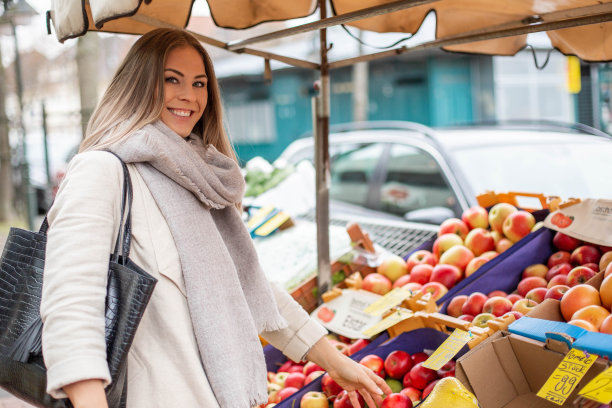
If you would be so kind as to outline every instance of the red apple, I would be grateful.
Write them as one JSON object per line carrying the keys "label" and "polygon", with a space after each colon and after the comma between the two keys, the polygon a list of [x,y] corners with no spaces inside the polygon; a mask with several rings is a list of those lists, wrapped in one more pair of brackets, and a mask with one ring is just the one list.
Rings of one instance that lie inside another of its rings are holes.
{"label": "red apple", "polygon": [[395,281],[393,282],[392,286],[393,290],[395,288],[402,287],[407,284],[411,282],[411,276],[408,274],[407,274],[400,277]]}
{"label": "red apple", "polygon": [[278,397],[278,402],[282,401],[299,391],[299,388],[293,387],[286,387],[282,389],[276,394],[277,399]]}
{"label": "red apple", "polygon": [[531,289],[525,296],[525,298],[534,301],[539,304],[543,301],[548,291],[548,287],[539,287],[537,288]]}
{"label": "red apple", "polygon": [[448,304],[446,311],[446,313],[450,316],[454,317],[458,317],[462,314],[462,307],[463,305],[466,301],[468,297],[467,295],[458,295],[460,296],[455,296]]}
{"label": "red apple", "polygon": [[410,398],[402,394],[398,393],[394,393],[387,396],[383,401],[380,408],[413,408],[412,402]]}
{"label": "red apple", "polygon": [[414,387],[418,389],[422,390],[433,380],[437,379],[437,375],[436,371],[430,369],[422,366],[423,362],[417,364],[412,367],[409,373],[411,381]]}
{"label": "red apple", "polygon": [[600,271],[599,266],[598,264],[594,263],[590,262],[592,263],[587,263],[582,265],[582,266],[587,267],[591,269],[596,273]]}
{"label": "red apple", "polygon": [[302,388],[304,385],[305,379],[305,375],[301,372],[291,372],[287,377],[285,381],[285,388],[289,387]]}
{"label": "red apple", "polygon": [[470,315],[475,316],[481,313],[484,305],[488,298],[485,294],[479,292],[475,292],[470,294],[467,299],[462,308],[462,313]]}
{"label": "red apple", "polygon": [[461,270],[457,267],[453,265],[445,264],[437,264],[433,269],[430,280],[432,282],[438,282],[444,285],[448,289],[452,288],[461,278],[462,274]]}
{"label": "red apple", "polygon": [[460,316],[459,315],[458,319],[470,322],[472,322],[474,318],[474,316],[469,314],[464,314]]}
{"label": "red apple", "polygon": [[555,265],[550,268],[546,274],[545,279],[549,281],[551,281],[555,276],[562,275],[568,275],[572,268],[573,268],[571,264],[567,262],[563,262]]}
{"label": "red apple", "polygon": [[290,367],[288,372],[291,373],[298,373],[303,374],[303,366],[301,365],[294,365]]}
{"label": "red apple", "polygon": [[285,382],[290,373],[286,372],[278,372],[274,378],[273,383],[277,384],[281,386],[281,388],[285,386]]}
{"label": "red apple", "polygon": [[547,263],[547,267],[551,268],[556,265],[563,263],[570,263],[571,255],[571,253],[566,251],[557,251],[549,256]]}
{"label": "red apple", "polygon": [[596,247],[589,245],[584,245],[577,248],[571,253],[570,262],[574,265],[583,265],[587,263],[594,263],[598,264],[601,257],[601,253]]}
{"label": "red apple", "polygon": [[377,273],[387,277],[392,282],[396,281],[400,277],[406,275],[408,272],[407,265],[403,258],[399,256],[395,255],[388,255],[383,259],[381,263],[377,268]]}
{"label": "red apple", "polygon": [[382,358],[374,354],[370,354],[363,357],[359,362],[361,364],[369,368],[376,374],[382,377],[383,372],[384,368],[384,362]]}
{"label": "red apple", "polygon": [[336,398],[333,403],[333,408],[361,408],[366,406],[363,398],[361,394],[357,393],[359,406],[355,407],[351,402],[349,397],[347,391],[343,390]]}
{"label": "red apple", "polygon": [[415,282],[423,285],[428,282],[429,282],[434,268],[432,265],[426,264],[416,265],[412,270],[410,274],[410,282]]}
{"label": "red apple", "polygon": [[421,289],[421,293],[430,293],[433,300],[436,301],[438,300],[448,292],[448,288],[445,287],[442,283],[438,282],[429,282],[423,285]]}
{"label": "red apple", "polygon": [[509,295],[503,291],[499,290],[495,290],[491,292],[487,295],[490,298],[496,296],[506,297]]}
{"label": "red apple", "polygon": [[577,239],[557,231],[553,238],[553,244],[557,249],[565,251],[571,252],[581,245],[581,241]]}
{"label": "red apple", "polygon": [[492,314],[497,317],[501,316],[512,309],[512,302],[504,297],[499,296],[495,296],[490,298],[484,303],[483,307],[482,312]]}
{"label": "red apple", "polygon": [[483,256],[479,256],[474,258],[467,264],[467,265],[465,269],[465,276],[466,278],[470,276],[483,265],[490,260]]}
{"label": "red apple", "polygon": [[448,362],[438,370],[437,369],[437,374],[439,378],[444,378],[450,376],[455,376],[455,372],[456,362],[452,360]]}
{"label": "red apple", "polygon": [[496,247],[495,242],[491,234],[488,230],[481,228],[476,228],[471,230],[468,234],[465,239],[464,244],[474,255],[474,256],[478,256],[487,251],[495,250]]}
{"label": "red apple", "polygon": [[495,319],[496,316],[490,313],[480,313],[474,317],[474,319],[472,322],[472,324],[478,327],[485,328],[487,327],[487,322],[490,320]]}
{"label": "red apple", "polygon": [[506,203],[497,203],[490,209],[488,218],[491,229],[499,233],[503,233],[503,223],[509,214],[518,211],[517,208],[510,204]]}
{"label": "red apple", "polygon": [[488,214],[487,210],[484,208],[479,206],[475,206],[468,209],[463,212],[462,217],[462,221],[467,225],[469,229],[481,228],[486,229],[489,227]]}
{"label": "red apple", "polygon": [[300,408],[328,408],[329,404],[326,396],[321,392],[313,391],[309,391],[303,395],[300,401]]}
{"label": "red apple", "polygon": [[411,369],[413,365],[410,354],[409,354],[402,350],[395,350],[388,355],[384,361],[384,368],[388,376],[395,379],[402,379],[405,374]]}
{"label": "red apple", "polygon": [[378,273],[371,273],[363,278],[362,289],[381,295],[388,293],[392,287],[392,282],[386,277]]}
{"label": "red apple", "polygon": [[325,373],[322,378],[321,382],[321,386],[323,391],[328,398],[333,401],[343,390],[331,377],[328,373]]}
{"label": "red apple", "polygon": [[461,220],[456,218],[449,218],[441,223],[438,233],[438,237],[448,233],[454,234],[459,236],[462,240],[466,237],[469,230],[467,225]]}
{"label": "red apple", "polygon": [[424,400],[427,396],[428,396],[439,381],[439,379],[437,380],[435,380],[428,384],[426,388],[423,391],[422,396]]}
{"label": "red apple", "polygon": [[548,289],[546,295],[545,294],[545,299],[549,299],[549,298],[553,299],[560,300],[563,296],[569,289],[569,286],[565,285],[555,285]]}
{"label": "red apple", "polygon": [[560,285],[568,286],[567,283],[567,275],[564,275],[560,274],[555,276],[548,282],[547,288],[552,288],[553,286]]}
{"label": "red apple", "polygon": [[514,303],[512,309],[513,311],[517,311],[525,315],[536,307],[539,304],[529,299],[521,299]]}
{"label": "red apple", "polygon": [[412,354],[411,358],[413,362],[413,365],[426,361],[429,357],[429,355],[423,352],[418,352],[413,354]]}
{"label": "red apple", "polygon": [[530,290],[539,287],[546,288],[548,282],[544,278],[536,277],[527,277],[529,278],[522,279],[519,283],[517,289],[518,294],[524,297]]}
{"label": "red apple", "polygon": [[319,377],[325,374],[325,371],[321,371],[323,370],[319,371],[313,371],[308,374],[305,379],[304,384],[306,385],[315,380]]}
{"label": "red apple", "polygon": [[348,356],[352,355],[366,347],[370,342],[369,340],[365,339],[359,339],[354,342],[348,346]]}
{"label": "red apple", "polygon": [[513,315],[516,321],[517,320],[525,315],[523,313],[516,311],[512,310],[503,315],[504,316],[509,315]]}
{"label": "red apple", "polygon": [[437,237],[433,244],[432,250],[435,260],[435,261],[439,261],[440,258],[446,251],[454,246],[463,245],[463,239],[459,236],[455,234],[444,234]]}
{"label": "red apple", "polygon": [[468,264],[474,257],[473,253],[466,247],[461,245],[451,247],[449,250],[448,250],[440,257],[439,264],[448,264],[456,266],[463,274],[463,272]]}
{"label": "red apple", "polygon": [[511,301],[513,305],[516,301],[517,301],[524,298],[523,296],[513,293],[514,294],[509,294],[507,297],[507,299]]}
{"label": "red apple", "polygon": [[415,387],[409,386],[411,387],[406,387],[400,391],[400,394],[407,396],[412,401],[414,405],[415,404],[420,401],[421,401],[421,391],[415,388]]}
{"label": "red apple", "polygon": [[411,254],[408,258],[406,262],[408,273],[411,273],[412,268],[416,265],[423,264],[428,264],[435,267],[436,262],[435,258],[432,252],[425,250],[418,250]]}
{"label": "red apple", "polygon": [[287,360],[278,368],[277,373],[280,372],[288,372],[290,367],[296,364],[291,360]]}
{"label": "red apple", "polygon": [[542,264],[533,264],[528,266],[523,270],[522,277],[523,279],[529,277],[535,276],[538,277],[545,278],[547,273],[549,269],[546,265]]}
{"label": "red apple", "polygon": [[567,276],[567,282],[568,286],[572,287],[581,284],[585,283],[597,273],[590,268],[583,266],[577,266],[571,270]]}
{"label": "red apple", "polygon": [[509,215],[504,221],[502,228],[505,236],[514,243],[518,241],[530,233],[535,223],[535,217],[529,212],[520,210]]}
{"label": "red apple", "polygon": [[495,251],[489,251],[482,254],[481,257],[483,257],[488,260],[490,260],[494,258],[499,255],[499,253]]}
{"label": "red apple", "polygon": [[414,293],[420,292],[422,288],[422,285],[419,283],[414,282],[410,282],[402,286],[403,288],[404,289],[410,291]]}
{"label": "red apple", "polygon": [[514,243],[510,240],[506,238],[501,238],[495,245],[495,249],[498,253],[502,253],[509,249]]}

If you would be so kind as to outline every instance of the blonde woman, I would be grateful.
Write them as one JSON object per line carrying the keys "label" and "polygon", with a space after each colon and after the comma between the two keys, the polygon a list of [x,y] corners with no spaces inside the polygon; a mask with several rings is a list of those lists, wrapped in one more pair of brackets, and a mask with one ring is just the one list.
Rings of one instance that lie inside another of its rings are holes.
{"label": "blonde woman", "polygon": [[75,407],[108,407],[103,389],[111,381],[105,357],[104,310],[108,256],[119,226],[122,173],[120,162],[104,149],[113,151],[127,163],[133,186],[131,259],[159,280],[136,334],[128,359],[128,407],[199,407],[248,408],[267,402],[265,362],[258,338],[259,334],[293,360],[310,359],[324,368],[350,395],[355,407],[359,392],[371,407],[381,404],[381,394],[391,392],[387,384],[370,370],[339,353],[324,337],[325,330],[311,319],[289,295],[266,282],[238,209],[245,186],[231,145],[224,131],[219,89],[210,58],[195,38],[182,30],[159,29],[142,36],[130,50],[93,115],[79,154],[73,159],[48,216],[49,228],[41,313],[43,320],[43,353],[47,367],[48,391],[54,397],[69,397]]}

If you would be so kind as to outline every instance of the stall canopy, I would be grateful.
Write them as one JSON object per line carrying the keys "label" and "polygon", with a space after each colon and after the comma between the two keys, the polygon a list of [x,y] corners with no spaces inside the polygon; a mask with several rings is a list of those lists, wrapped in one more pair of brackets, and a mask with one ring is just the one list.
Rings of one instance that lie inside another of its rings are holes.
{"label": "stall canopy", "polygon": [[[318,17],[315,21],[227,43],[198,33],[193,33],[201,42],[233,52],[262,56],[269,68],[268,60],[275,60],[291,65],[320,71],[320,93],[313,101],[317,203],[316,204],[319,293],[323,293],[331,284],[328,225],[329,221],[329,161],[328,144],[329,122],[329,70],[363,61],[367,61],[430,48],[442,48],[449,51],[502,55],[513,55],[526,46],[526,35],[535,32],[547,32],[553,46],[566,55],[575,55],[586,61],[600,62],[612,60],[612,0],[327,0],[206,0],[216,26],[234,29],[245,29],[265,22],[289,20],[310,15],[319,10]],[[143,34],[157,27],[187,27],[194,0],[52,0],[52,8],[47,15],[48,26],[53,25],[59,41],[83,35],[89,30],[134,34]],[[430,11],[436,14],[436,39],[412,47],[402,46],[390,50],[328,62],[326,28],[342,24],[380,33],[396,32],[415,34]],[[315,30],[320,30],[319,61],[309,61],[276,54],[251,45]]]}

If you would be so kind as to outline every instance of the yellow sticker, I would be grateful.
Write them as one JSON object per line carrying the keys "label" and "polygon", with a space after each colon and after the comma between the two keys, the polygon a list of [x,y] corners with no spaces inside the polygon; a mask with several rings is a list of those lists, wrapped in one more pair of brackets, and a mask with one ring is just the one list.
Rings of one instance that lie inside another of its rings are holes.
{"label": "yellow sticker", "polygon": [[406,309],[399,309],[399,310],[386,317],[386,318],[373,325],[362,332],[365,336],[371,337],[387,329],[404,320],[413,316],[415,314],[411,311]]}
{"label": "yellow sticker", "polygon": [[371,304],[365,309],[364,308],[364,312],[373,316],[379,316],[383,314],[387,311],[394,307],[398,306],[401,302],[411,296],[411,291],[398,287],[389,292],[379,299]]}
{"label": "yellow sticker", "polygon": [[451,360],[468,342],[472,337],[471,333],[456,328],[451,335],[441,344],[423,364],[423,367],[429,368],[433,370],[438,370]]}
{"label": "yellow sticker", "polygon": [[612,404],[612,366],[607,369],[598,375],[585,386],[578,394],[603,404]]}
{"label": "yellow sticker", "polygon": [[589,354],[583,351],[575,349],[571,349],[568,353],[538,392],[537,396],[558,405],[563,405],[568,397],[569,397],[582,378],[595,361],[598,356],[594,354]]}
{"label": "yellow sticker", "polygon": [[269,205],[261,208],[256,212],[255,213],[247,223],[247,228],[251,229],[256,227],[263,222],[270,213],[276,209],[273,205]]}
{"label": "yellow sticker", "polygon": [[268,235],[276,230],[290,218],[288,214],[283,212],[279,212],[267,221],[261,226],[255,230],[255,234],[258,236],[264,237]]}

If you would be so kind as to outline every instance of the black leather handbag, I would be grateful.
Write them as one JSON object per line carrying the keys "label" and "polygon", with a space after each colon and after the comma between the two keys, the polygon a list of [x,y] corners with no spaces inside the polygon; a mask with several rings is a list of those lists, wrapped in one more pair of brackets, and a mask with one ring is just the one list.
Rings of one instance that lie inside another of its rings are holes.
{"label": "black leather handbag", "polygon": [[[73,406],[68,399],[55,399],[46,393],[46,368],[43,361],[41,340],[42,326],[40,308],[45,257],[47,222],[46,217],[38,233],[11,227],[0,261],[0,387],[35,406],[61,408]],[[127,392],[127,355],[139,323],[157,281],[130,260],[132,186],[126,164],[122,161],[124,179],[121,208],[121,223],[114,250],[110,256],[106,302],[105,338],[107,347],[107,359],[112,382],[105,390],[109,407],[125,407]]]}

